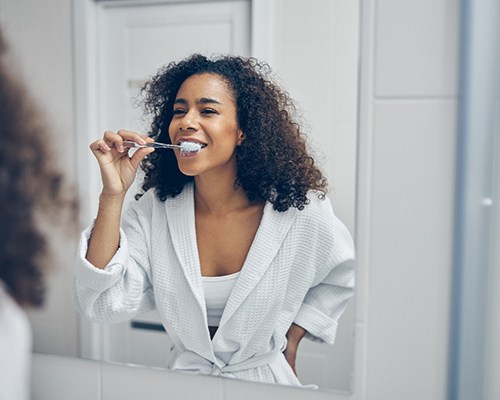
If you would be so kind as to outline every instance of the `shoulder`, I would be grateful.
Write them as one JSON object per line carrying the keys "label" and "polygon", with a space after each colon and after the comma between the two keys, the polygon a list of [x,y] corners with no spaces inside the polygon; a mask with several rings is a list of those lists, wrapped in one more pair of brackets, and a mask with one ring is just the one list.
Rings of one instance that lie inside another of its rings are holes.
{"label": "shoulder", "polygon": [[346,227],[334,212],[331,200],[327,195],[314,191],[309,191],[308,196],[309,202],[302,211],[297,210],[297,214],[296,218],[298,230],[305,240],[317,241],[326,246],[339,245],[345,245],[352,246],[352,238]]}
{"label": "shoulder", "polygon": [[312,256],[319,257],[325,262],[325,266],[331,266],[331,260],[334,260],[335,266],[342,261],[354,259],[354,244],[352,236],[347,228],[339,218],[335,214],[332,205],[332,203],[327,195],[322,195],[316,192],[311,192],[308,197],[310,201],[303,210],[297,211],[295,235],[296,243],[300,243],[300,247],[306,251]]}
{"label": "shoulder", "polygon": [[308,243],[309,247],[313,243],[321,243],[326,246],[333,241],[332,233],[335,222],[335,217],[330,200],[326,195],[311,190],[308,194],[308,203],[300,210],[296,208],[287,210],[288,213],[294,214],[294,219],[292,233],[294,237],[304,244]]}
{"label": "shoulder", "polygon": [[297,210],[297,217],[300,221],[313,223],[317,226],[327,225],[333,222],[335,218],[335,216],[330,198],[327,195],[317,191],[309,191],[307,196],[308,198],[308,204],[306,204],[302,210]]}

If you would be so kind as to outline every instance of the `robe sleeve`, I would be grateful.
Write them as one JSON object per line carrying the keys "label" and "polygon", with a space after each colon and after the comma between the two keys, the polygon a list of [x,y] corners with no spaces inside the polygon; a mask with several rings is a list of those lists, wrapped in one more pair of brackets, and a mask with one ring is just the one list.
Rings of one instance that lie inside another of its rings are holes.
{"label": "robe sleeve", "polygon": [[101,270],[95,267],[85,259],[87,248],[93,225],[86,229],[81,235],[75,268],[73,298],[75,306],[78,312],[95,322],[105,322],[109,323],[127,321],[139,313],[155,309],[153,290],[151,285],[147,245],[147,235],[142,228],[138,217],[132,212],[127,215],[127,223],[120,230],[120,241],[118,250],[105,268]]}
{"label": "robe sleeve", "polygon": [[326,243],[322,244],[331,248],[332,252],[328,262],[319,268],[319,274],[325,277],[318,283],[311,287],[307,293],[300,309],[293,322],[306,330],[306,338],[316,342],[334,343],[339,319],[345,310],[349,299],[353,296],[355,280],[354,257],[354,247],[352,239],[346,227],[335,217],[333,228],[333,243]]}

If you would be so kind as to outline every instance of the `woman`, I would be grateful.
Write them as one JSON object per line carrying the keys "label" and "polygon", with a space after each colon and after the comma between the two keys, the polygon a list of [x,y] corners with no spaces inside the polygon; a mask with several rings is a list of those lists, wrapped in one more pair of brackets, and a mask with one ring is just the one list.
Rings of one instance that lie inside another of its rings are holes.
{"label": "woman", "polygon": [[[176,354],[171,365],[173,369],[266,382],[301,385],[295,374],[295,357],[300,340],[305,336],[318,341],[333,343],[338,319],[353,291],[353,247],[350,235],[334,214],[325,193],[326,181],[307,152],[304,136],[292,117],[294,109],[290,98],[268,78],[269,68],[255,60],[236,57],[207,58],[196,54],[178,63],[170,63],[145,86],[146,110],[154,116],[148,138],[131,131],[108,132],[89,146],[100,165],[103,184],[97,217],[93,226],[84,232],[76,275],[76,303],[80,312],[94,320],[110,322],[127,320],[144,310],[158,309],[163,324],[174,344]],[[130,158],[123,140],[130,140],[142,144],[153,141],[176,144],[186,141],[199,143],[203,149],[194,153],[140,147]],[[141,192],[120,225],[123,201],[141,161],[145,176]]]}
{"label": "woman", "polygon": [[[73,193],[64,189],[62,172],[54,164],[50,146],[52,142],[45,125],[24,86],[12,76],[8,66],[6,47],[0,34],[0,136],[0,233],[0,399],[19,400],[29,399],[32,342],[31,329],[24,308],[39,307],[43,304],[45,295],[45,277],[48,266],[48,245],[43,226],[56,221],[61,222],[58,218],[76,216],[75,200],[70,198]],[[63,211],[70,211],[65,216]]]}

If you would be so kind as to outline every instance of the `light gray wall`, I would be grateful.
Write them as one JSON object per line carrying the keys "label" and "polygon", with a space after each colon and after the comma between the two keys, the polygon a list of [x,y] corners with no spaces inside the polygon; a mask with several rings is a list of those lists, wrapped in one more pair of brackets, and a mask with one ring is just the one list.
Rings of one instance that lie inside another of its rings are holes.
{"label": "light gray wall", "polygon": [[333,203],[335,211],[353,234],[355,230],[355,209],[356,171],[358,76],[359,41],[359,0],[314,0],[314,4],[303,0],[273,0],[270,14],[272,30],[269,48],[269,61],[273,69],[296,102],[305,119],[304,127],[311,139],[311,146],[315,152],[316,159],[324,169],[329,181],[329,195]]}
{"label": "light gray wall", "polygon": [[447,394],[450,296],[451,283],[457,104],[457,81],[459,34],[459,0],[378,0],[363,2],[363,32],[360,141],[360,184],[358,216],[363,232],[358,249],[361,254],[360,267],[359,297],[366,336],[363,355],[364,373],[358,377],[369,399],[445,399]]}

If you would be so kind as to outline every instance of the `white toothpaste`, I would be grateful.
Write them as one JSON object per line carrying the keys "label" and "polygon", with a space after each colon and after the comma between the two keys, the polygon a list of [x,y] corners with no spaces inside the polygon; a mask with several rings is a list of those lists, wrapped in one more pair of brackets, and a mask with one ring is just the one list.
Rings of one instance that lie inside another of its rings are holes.
{"label": "white toothpaste", "polygon": [[194,153],[198,152],[202,149],[202,145],[199,143],[187,141],[185,141],[180,143],[180,151],[184,153]]}

